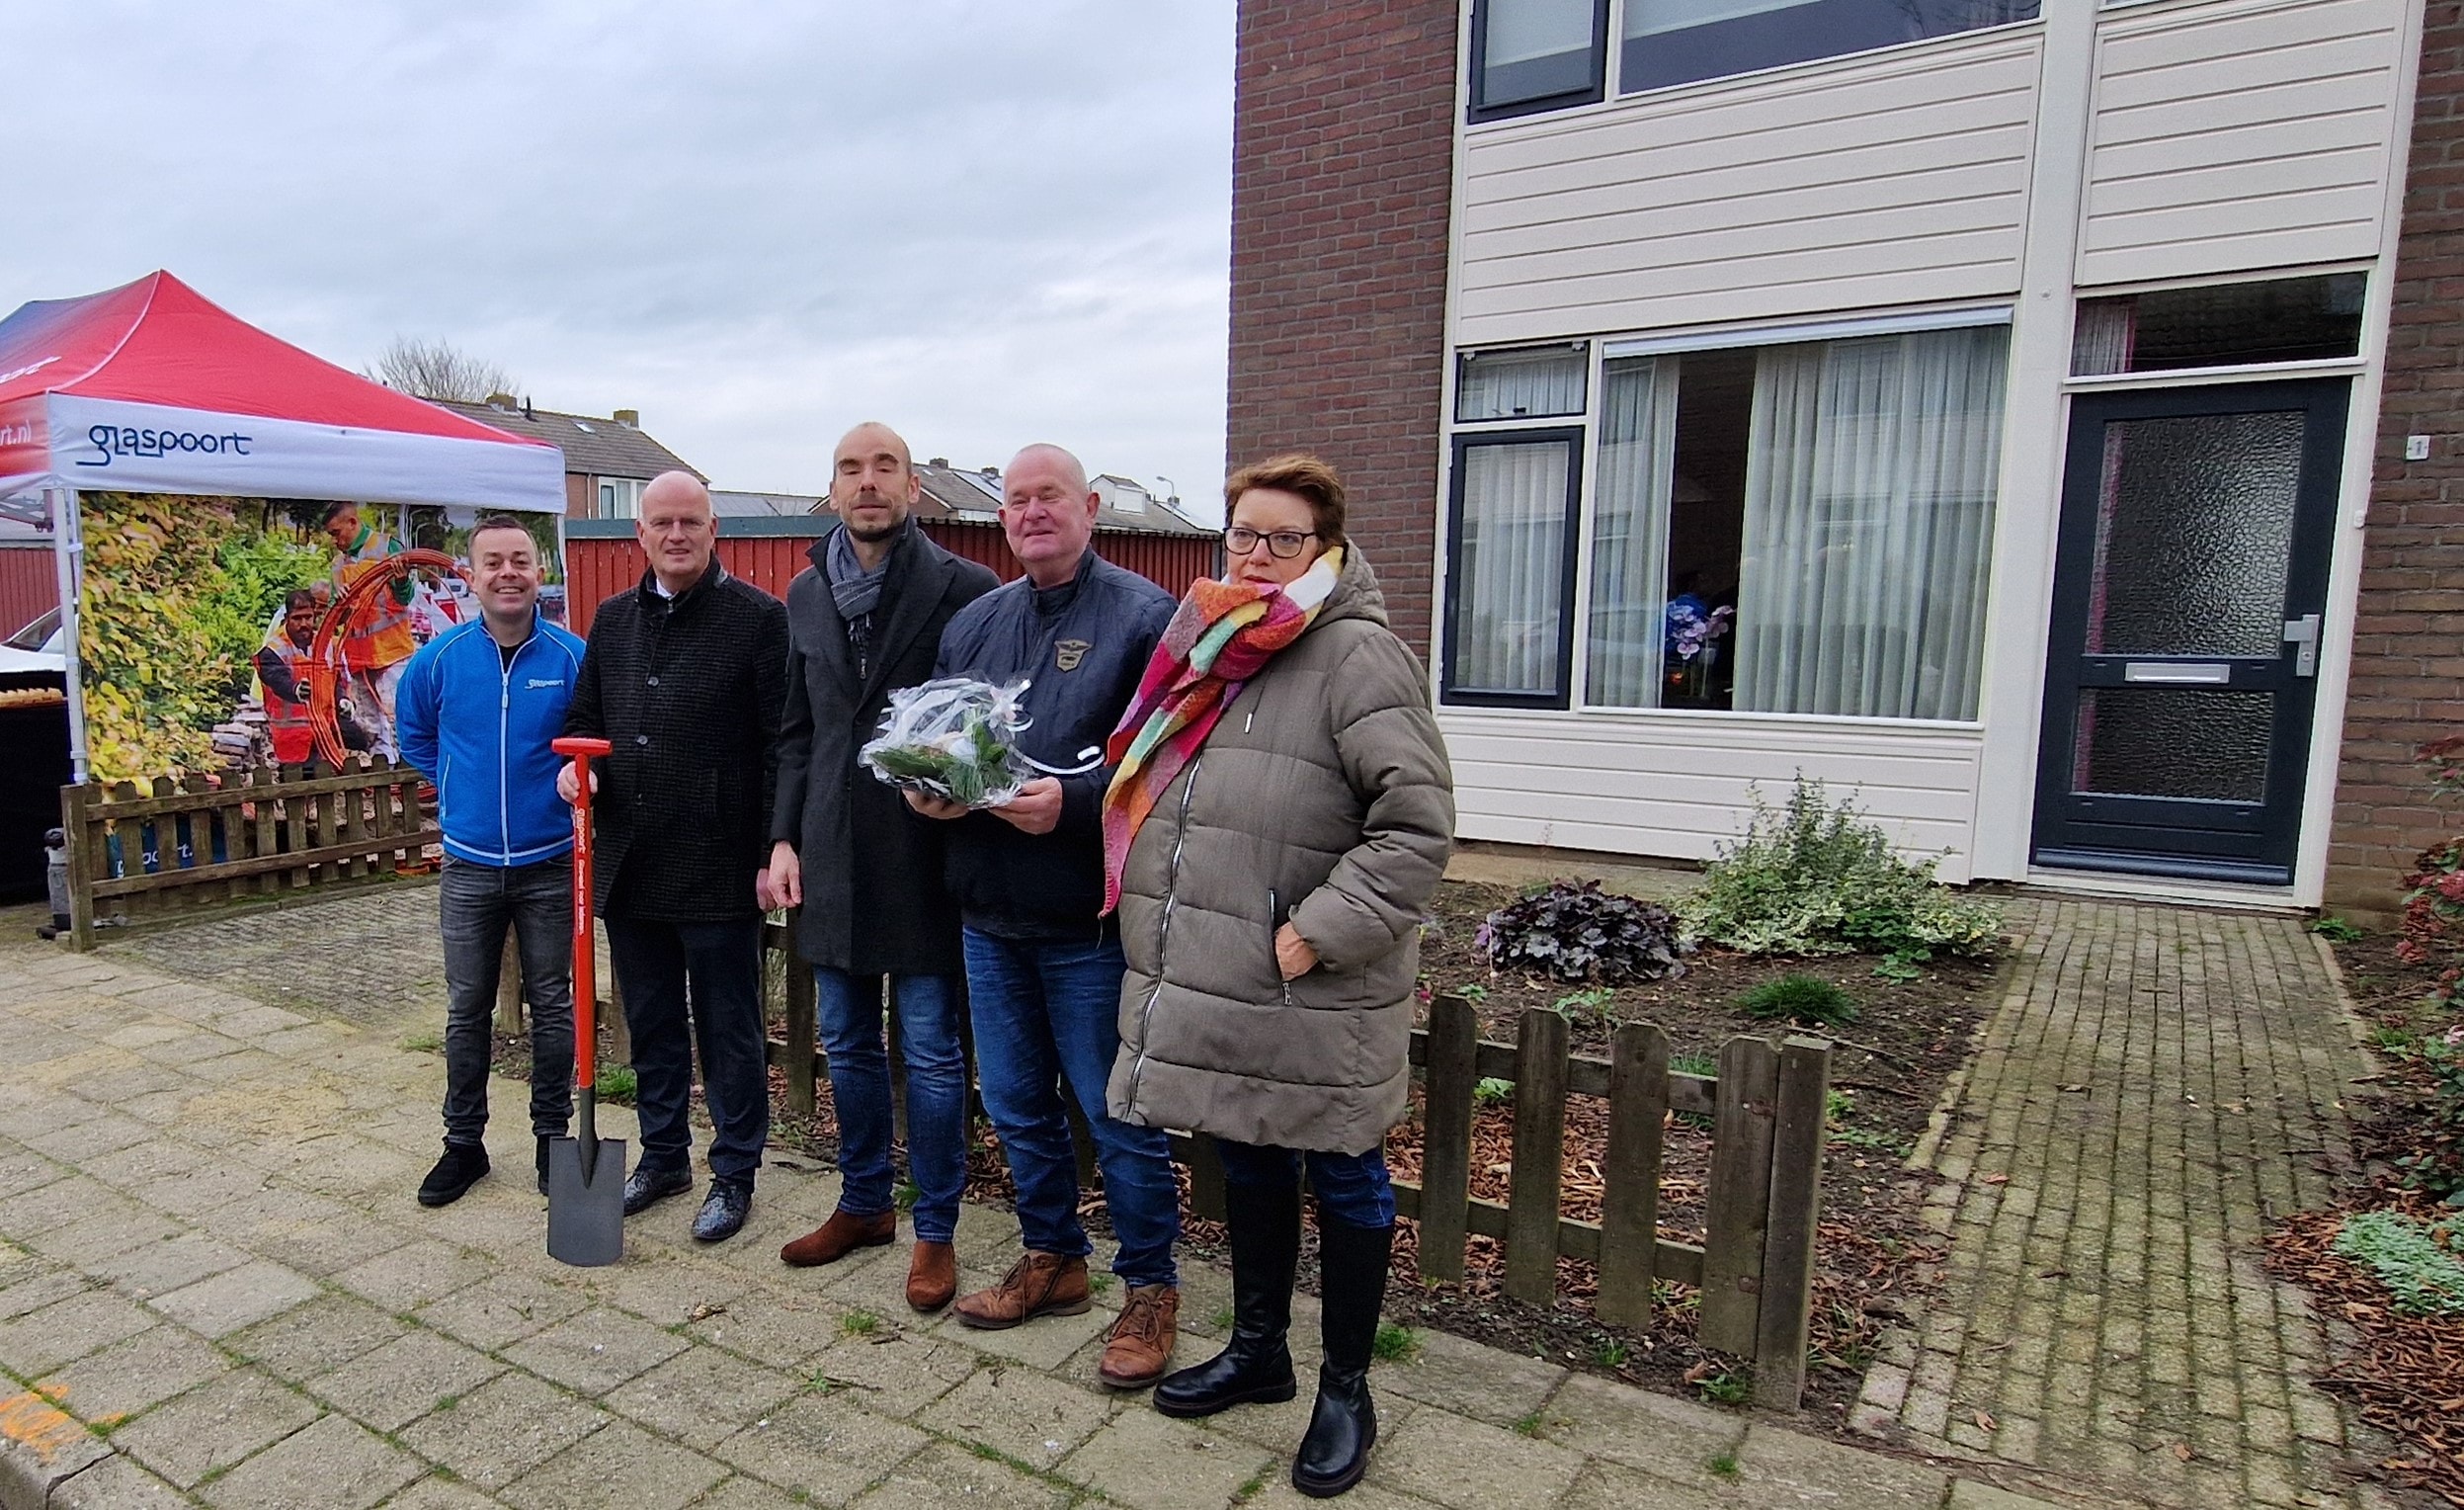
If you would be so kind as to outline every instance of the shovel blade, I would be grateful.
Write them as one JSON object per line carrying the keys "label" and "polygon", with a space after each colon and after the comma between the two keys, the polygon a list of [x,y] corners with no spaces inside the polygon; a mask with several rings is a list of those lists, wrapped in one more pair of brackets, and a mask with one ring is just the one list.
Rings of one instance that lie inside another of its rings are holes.
{"label": "shovel blade", "polygon": [[580,1139],[562,1136],[549,1141],[547,1249],[552,1258],[575,1267],[599,1267],[618,1262],[622,1252],[622,1194],[626,1176],[626,1145],[621,1139],[597,1139],[595,1167],[586,1179]]}

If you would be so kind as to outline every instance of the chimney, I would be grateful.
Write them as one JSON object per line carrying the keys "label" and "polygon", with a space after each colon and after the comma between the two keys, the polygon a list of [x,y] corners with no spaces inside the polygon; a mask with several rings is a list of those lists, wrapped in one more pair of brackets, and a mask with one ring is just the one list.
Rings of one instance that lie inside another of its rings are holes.
{"label": "chimney", "polygon": [[517,402],[513,395],[503,392],[490,392],[484,400],[490,407],[503,411],[510,412],[515,406]]}
{"label": "chimney", "polygon": [[618,409],[614,411],[612,418],[616,423],[638,430],[640,422],[638,409]]}
{"label": "chimney", "polygon": [[929,459],[927,464],[936,467],[946,469],[949,465],[948,458],[943,457],[934,457]]}

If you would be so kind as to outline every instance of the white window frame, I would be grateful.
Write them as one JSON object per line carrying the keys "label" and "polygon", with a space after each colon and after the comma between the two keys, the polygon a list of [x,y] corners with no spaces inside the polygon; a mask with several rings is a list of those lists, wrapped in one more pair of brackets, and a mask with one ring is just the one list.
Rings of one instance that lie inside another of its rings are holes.
{"label": "white window frame", "polygon": [[642,479],[603,476],[596,479],[598,491],[598,518],[638,519],[640,499],[647,484]]}

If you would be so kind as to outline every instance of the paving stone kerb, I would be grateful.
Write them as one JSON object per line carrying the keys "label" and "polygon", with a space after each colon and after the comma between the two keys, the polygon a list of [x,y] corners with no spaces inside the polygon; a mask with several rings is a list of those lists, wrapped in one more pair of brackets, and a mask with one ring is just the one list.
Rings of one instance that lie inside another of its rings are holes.
{"label": "paving stone kerb", "polygon": [[[452,1208],[424,1212],[409,1197],[437,1145],[438,1058],[402,1042],[434,1028],[434,898],[409,887],[279,915],[284,934],[319,941],[304,953],[218,945],[259,929],[260,918],[206,920],[82,958],[0,941],[0,1510],[34,1506],[585,1506],[611,1502],[718,1507],[968,1503],[1163,1506],[1296,1503],[1282,1477],[1307,1402],[1175,1423],[1095,1382],[1104,1315],[986,1334],[913,1317],[898,1301],[904,1250],[879,1249],[822,1271],[787,1271],[775,1252],[835,1206],[836,1176],[799,1158],[766,1169],[750,1226],[736,1241],[701,1249],[685,1238],[689,1202],[631,1221],[622,1264],[572,1270],[547,1259],[524,1118],[498,1116],[490,1144],[500,1171]],[[1365,1507],[1616,1504],[1684,1509],[1796,1502],[1941,1506],[1955,1485],[1941,1466],[1874,1454],[1448,1338],[1431,1338],[1420,1359],[1375,1374],[1390,1437],[1355,1501]],[[957,1237],[966,1282],[992,1279],[1018,1241],[1005,1214],[967,1208]],[[352,958],[351,1000],[326,1013],[299,954]],[[1313,1306],[1302,1303],[1297,1352],[1314,1358]],[[499,1112],[524,1105],[523,1087],[494,1084]],[[1220,1297],[1222,1278],[1192,1267],[1191,1285]],[[630,1137],[629,1116],[608,1109],[608,1133]]]}
{"label": "paving stone kerb", "polygon": [[1936,1175],[1926,1216],[1949,1240],[1943,1285],[1922,1316],[1885,1343],[1850,1424],[1884,1438],[2058,1473],[2113,1497],[2188,1507],[2360,1503],[2347,1474],[2354,1439],[2338,1403],[2302,1383],[2322,1370],[2328,1338],[2301,1291],[2262,1272],[2259,1243],[2270,1218],[2325,1204],[2350,1141],[2342,1098],[2365,1068],[2337,980],[2300,920],[2086,900],[2027,899],[2010,909],[2020,942],[2015,967],[1934,1135],[1916,1161]]}

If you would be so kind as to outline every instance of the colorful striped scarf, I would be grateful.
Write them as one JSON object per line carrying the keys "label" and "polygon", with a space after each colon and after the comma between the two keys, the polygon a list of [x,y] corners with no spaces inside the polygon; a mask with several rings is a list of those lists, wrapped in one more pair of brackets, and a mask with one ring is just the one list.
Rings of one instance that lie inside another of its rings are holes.
{"label": "colorful striped scarf", "polygon": [[1194,580],[1153,654],[1135,696],[1108,742],[1107,757],[1116,768],[1105,796],[1102,818],[1106,871],[1105,915],[1117,907],[1124,867],[1133,838],[1173,780],[1194,759],[1229,704],[1275,653],[1293,642],[1312,624],[1333,592],[1342,566],[1342,550],[1330,547],[1301,577],[1281,588],[1252,582]]}

